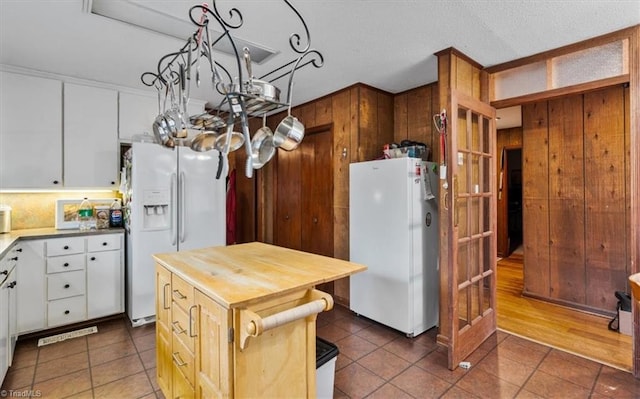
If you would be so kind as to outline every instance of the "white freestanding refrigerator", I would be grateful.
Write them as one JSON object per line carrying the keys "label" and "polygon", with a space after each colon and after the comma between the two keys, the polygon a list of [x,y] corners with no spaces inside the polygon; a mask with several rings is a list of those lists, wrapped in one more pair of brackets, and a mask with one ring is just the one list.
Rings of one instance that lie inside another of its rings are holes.
{"label": "white freestanding refrigerator", "polygon": [[438,266],[439,240],[437,195],[438,184],[435,164],[415,158],[397,158],[350,164],[349,215],[350,260],[368,266],[366,271],[350,276],[350,308],[356,313],[403,332],[408,336],[416,336],[438,324],[439,284],[439,270]]}
{"label": "white freestanding refrigerator", "polygon": [[[227,171],[226,158],[219,157],[218,151],[196,152],[187,147],[166,148],[154,143],[133,143],[131,151],[125,159],[125,180],[124,207],[127,242],[127,314],[133,325],[141,325],[155,320],[155,265],[152,254],[215,246],[226,245],[226,179]],[[216,179],[219,162],[223,162],[220,178]]]}

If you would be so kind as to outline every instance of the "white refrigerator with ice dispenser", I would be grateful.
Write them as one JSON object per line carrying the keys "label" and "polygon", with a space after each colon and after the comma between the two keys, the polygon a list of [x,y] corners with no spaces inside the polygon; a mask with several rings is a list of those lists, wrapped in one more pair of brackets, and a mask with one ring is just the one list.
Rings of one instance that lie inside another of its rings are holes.
{"label": "white refrigerator with ice dispenser", "polygon": [[439,250],[438,201],[438,185],[436,164],[415,158],[396,158],[350,164],[349,207],[350,260],[368,266],[367,271],[350,276],[350,307],[353,312],[405,333],[408,336],[416,336],[438,324],[439,282],[438,256]]}
{"label": "white refrigerator with ice dispenser", "polygon": [[[226,158],[220,157],[218,151],[196,152],[187,147],[167,148],[154,143],[135,143],[124,158],[125,189],[123,195],[126,236],[127,315],[134,326],[155,321],[155,266],[152,254],[226,245],[226,183],[227,169]],[[221,167],[220,176],[216,177],[219,167]]]}

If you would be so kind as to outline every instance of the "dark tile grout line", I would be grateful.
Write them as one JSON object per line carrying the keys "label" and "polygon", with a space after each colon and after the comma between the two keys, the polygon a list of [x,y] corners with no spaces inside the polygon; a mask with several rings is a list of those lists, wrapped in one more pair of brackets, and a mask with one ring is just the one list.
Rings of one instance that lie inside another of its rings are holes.
{"label": "dark tile grout line", "polygon": [[[141,356],[141,352],[136,343],[134,338],[138,338],[153,334],[155,334],[155,329],[153,329],[147,333],[139,335],[132,334],[134,327],[127,326],[127,320],[122,320],[122,326],[114,327],[113,330],[120,329],[124,329],[131,340],[136,352],[137,357],[141,364],[144,373],[151,388],[151,392],[142,396],[145,396],[151,394],[157,396],[157,392],[154,388],[154,385],[150,378]],[[91,360],[88,336],[77,337],[85,339],[89,378],[91,384],[91,388],[84,391],[72,394],[71,396],[86,392],[90,390],[92,391],[92,397],[95,397],[95,387],[93,380],[93,374],[91,371]],[[33,374],[29,388],[30,389],[36,389],[36,380],[38,367],[40,364],[40,352],[43,347],[37,346],[37,340],[36,343],[36,348],[33,350],[37,351]],[[67,376],[78,371],[78,370],[41,381],[37,383],[42,383],[52,379]],[[101,385],[102,386],[127,378],[128,375]],[[110,361],[114,361],[122,358],[111,359]],[[49,361],[54,361],[57,359],[52,359]],[[120,319],[112,319],[116,321]],[[36,338],[28,338],[32,340]]]}
{"label": "dark tile grout line", "polygon": [[[395,376],[387,379],[377,374],[363,365],[359,363],[360,359],[366,357],[365,355],[358,359],[352,361],[385,381],[382,385],[366,395],[367,398],[383,388],[386,384],[390,384],[394,387],[410,396],[414,396],[392,383],[391,380],[408,368],[415,366],[437,378],[441,378],[431,372],[420,367],[417,363],[437,350],[437,346],[426,354],[410,364],[409,366]],[[518,389],[514,397],[516,397],[525,390],[525,386],[537,371],[544,373],[544,371],[538,369],[539,368],[552,351],[557,349],[547,346],[549,345],[539,344],[549,349],[541,359],[536,364],[531,373]],[[514,335],[507,332],[503,332],[506,336],[487,351],[481,358],[476,361],[476,365],[480,363],[494,350],[509,337]],[[596,362],[598,365],[598,372],[594,378],[591,388],[589,390],[589,398],[596,392],[594,392],[598,378],[603,370],[603,365]],[[450,385],[439,397],[443,397],[449,391],[455,387],[463,391],[468,393],[468,391],[456,385],[468,374],[465,374],[452,383]],[[344,330],[349,333],[349,336],[355,335],[377,346],[378,347],[369,353],[381,348],[384,349],[384,347],[377,344],[357,335],[358,332],[370,327],[361,328],[355,332],[348,331],[341,327],[335,326]],[[335,324],[336,320],[345,319],[349,316],[345,315],[329,321],[326,321],[326,325]],[[349,397],[346,393],[345,393],[337,387],[333,388],[343,395]],[[560,377],[557,377],[579,387],[582,387],[573,382]],[[517,337],[528,342],[534,342],[522,337]],[[389,342],[396,341],[402,337],[397,337]],[[509,382],[498,376],[496,377],[506,382]],[[350,363],[341,368],[347,367]],[[375,323],[370,324],[375,326]]]}

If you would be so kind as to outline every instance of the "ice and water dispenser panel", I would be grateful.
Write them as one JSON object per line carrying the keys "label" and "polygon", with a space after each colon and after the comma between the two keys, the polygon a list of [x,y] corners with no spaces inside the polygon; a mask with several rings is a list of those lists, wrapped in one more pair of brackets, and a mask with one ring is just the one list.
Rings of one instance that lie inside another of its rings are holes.
{"label": "ice and water dispenser panel", "polygon": [[170,191],[168,190],[143,190],[143,228],[146,230],[156,230],[169,229],[171,221],[170,208]]}

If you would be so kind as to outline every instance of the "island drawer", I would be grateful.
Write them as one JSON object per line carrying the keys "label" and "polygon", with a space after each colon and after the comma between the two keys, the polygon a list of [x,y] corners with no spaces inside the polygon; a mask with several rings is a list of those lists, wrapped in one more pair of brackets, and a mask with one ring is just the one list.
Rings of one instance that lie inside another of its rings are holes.
{"label": "island drawer", "polygon": [[173,346],[172,353],[172,360],[175,368],[179,369],[193,387],[195,384],[195,362],[194,355],[189,350],[178,336],[174,333],[172,336],[172,342]]}
{"label": "island drawer", "polygon": [[[194,337],[195,335],[194,326],[191,318],[188,310],[186,313],[182,308],[176,306],[172,308],[172,328],[173,332],[189,350],[192,354],[195,349],[195,341]],[[196,307],[194,306],[189,309],[193,309]]]}
{"label": "island drawer", "polygon": [[194,292],[193,286],[181,278],[174,274],[172,274],[172,297],[174,302],[184,310],[187,311],[194,304],[194,300],[193,296]]}

